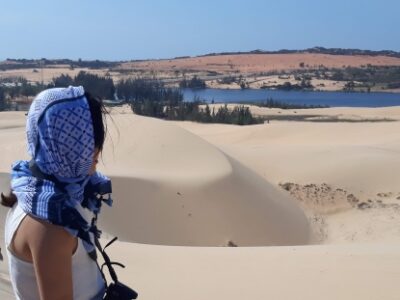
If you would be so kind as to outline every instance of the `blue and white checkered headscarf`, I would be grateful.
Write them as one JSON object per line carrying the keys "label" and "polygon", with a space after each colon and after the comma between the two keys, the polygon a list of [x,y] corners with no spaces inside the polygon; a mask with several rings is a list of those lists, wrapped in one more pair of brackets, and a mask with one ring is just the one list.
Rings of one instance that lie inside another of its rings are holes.
{"label": "blue and white checkered headscarf", "polygon": [[110,182],[108,178],[97,172],[90,176],[89,172],[93,163],[95,150],[93,125],[89,105],[84,93],[83,87],[71,87],[65,88],[55,88],[42,91],[34,100],[29,111],[26,129],[28,144],[28,151],[36,165],[42,173],[52,176],[56,180],[42,179],[33,176],[28,161],[18,161],[13,164],[11,188],[18,199],[18,204],[26,213],[54,224],[62,226],[72,234],[82,239],[88,252],[94,251],[92,228],[83,215],[83,206],[96,213],[100,210],[99,202],[95,197],[95,193],[85,195],[85,189],[89,188],[93,192],[100,183]]}

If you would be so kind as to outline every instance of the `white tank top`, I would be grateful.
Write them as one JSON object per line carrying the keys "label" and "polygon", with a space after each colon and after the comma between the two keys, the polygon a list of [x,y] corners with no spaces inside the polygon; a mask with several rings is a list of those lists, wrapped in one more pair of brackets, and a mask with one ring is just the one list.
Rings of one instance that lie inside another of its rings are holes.
{"label": "white tank top", "polygon": [[[35,273],[33,264],[22,260],[15,256],[10,250],[10,245],[14,235],[21,222],[27,214],[16,204],[7,214],[5,229],[5,242],[8,256],[10,277],[16,298],[20,300],[38,300],[40,299],[36,281]],[[104,282],[96,262],[91,259],[84,248],[80,239],[78,239],[78,247],[72,257],[73,289],[73,299],[76,300],[102,299],[104,294]]]}

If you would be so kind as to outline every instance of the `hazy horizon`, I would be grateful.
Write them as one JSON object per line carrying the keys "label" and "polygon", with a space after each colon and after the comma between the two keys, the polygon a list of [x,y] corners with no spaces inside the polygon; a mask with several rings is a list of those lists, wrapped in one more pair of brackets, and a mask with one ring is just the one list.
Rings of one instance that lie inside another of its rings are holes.
{"label": "hazy horizon", "polygon": [[270,2],[259,0],[250,0],[244,3],[237,0],[203,1],[183,1],[173,0],[166,2],[159,0],[116,1],[111,3],[105,0],[69,1],[65,3],[55,3],[49,0],[39,0],[34,2],[26,3],[22,1],[9,2],[0,4],[0,40],[6,47],[0,47],[0,61],[8,58],[21,59],[36,59],[40,58],[55,59],[67,58],[72,59],[121,61],[122,60],[167,59],[182,56],[196,56],[210,53],[233,52],[245,52],[255,50],[276,51],[281,49],[298,50],[319,46],[329,48],[353,48],[367,50],[385,50],[400,51],[400,41],[398,37],[400,2],[388,0],[383,4],[377,1],[337,0],[334,4],[313,0]]}
{"label": "hazy horizon", "polygon": [[[186,55],[171,57],[156,57],[133,59],[99,59],[95,57],[86,59],[79,58],[61,57],[8,57],[0,60],[8,60],[6,59],[15,60],[23,59],[30,60],[38,60],[42,59],[53,60],[58,60],[67,59],[71,60],[76,61],[80,59],[89,61],[93,61],[97,60],[102,61],[116,62],[129,61],[135,61],[158,60],[166,60],[179,58],[190,57],[200,57],[214,54],[219,55],[219,54],[223,55],[226,53],[236,53],[251,54],[252,51],[278,52],[283,50],[296,51],[302,51],[310,49],[317,47],[322,47],[328,49],[328,47],[320,46],[316,46],[305,49],[276,49],[272,50],[268,49],[255,49],[244,51],[231,51],[215,52],[205,53],[193,55]],[[370,49],[357,49],[355,50],[370,51],[394,51],[400,53],[400,52],[392,49],[378,49],[374,50]],[[339,49],[348,50],[351,48],[334,47],[330,48],[331,49]]]}

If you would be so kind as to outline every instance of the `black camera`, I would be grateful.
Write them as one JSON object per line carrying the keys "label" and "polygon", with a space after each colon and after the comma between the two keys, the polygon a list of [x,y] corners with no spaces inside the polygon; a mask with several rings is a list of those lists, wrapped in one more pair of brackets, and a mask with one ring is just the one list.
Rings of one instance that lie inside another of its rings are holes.
{"label": "black camera", "polygon": [[110,180],[103,182],[96,185],[96,187],[97,193],[101,195],[110,194],[112,193],[112,185]]}
{"label": "black camera", "polygon": [[127,300],[136,299],[138,295],[135,291],[123,284],[119,282],[113,282],[108,286],[106,294],[104,298],[104,300]]}

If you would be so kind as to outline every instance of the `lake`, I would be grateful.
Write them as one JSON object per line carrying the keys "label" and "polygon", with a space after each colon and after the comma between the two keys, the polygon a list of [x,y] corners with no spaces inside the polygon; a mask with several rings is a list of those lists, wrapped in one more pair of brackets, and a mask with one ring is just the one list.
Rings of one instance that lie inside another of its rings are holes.
{"label": "lake", "polygon": [[356,93],[335,92],[301,91],[287,91],[256,89],[235,90],[219,89],[205,89],[199,90],[183,89],[184,101],[192,101],[197,97],[209,103],[213,101],[217,103],[254,102],[261,102],[271,98],[276,101],[295,104],[316,105],[327,105],[331,107],[375,107],[400,106],[400,93],[383,93],[376,92],[366,93],[354,92]]}

